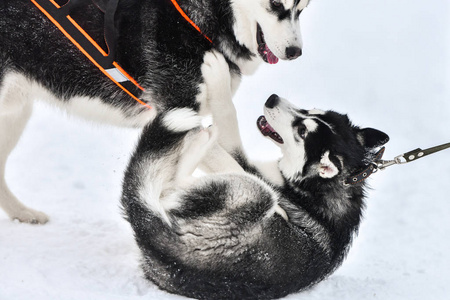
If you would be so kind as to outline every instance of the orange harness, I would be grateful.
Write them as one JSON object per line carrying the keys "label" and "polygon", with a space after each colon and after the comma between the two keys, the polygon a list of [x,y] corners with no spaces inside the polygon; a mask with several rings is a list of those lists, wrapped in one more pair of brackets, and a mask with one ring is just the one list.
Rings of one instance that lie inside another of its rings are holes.
{"label": "orange harness", "polygon": [[[114,25],[114,16],[119,0],[109,0],[104,9],[105,15],[105,39],[108,49],[108,53],[104,51],[70,15],[71,7],[79,5],[88,0],[69,0],[65,5],[61,6],[53,0],[30,0],[77,48],[107,77],[138,103],[150,109],[152,107],[138,97],[145,89],[119,65],[114,59],[114,46],[109,44],[115,37],[110,27]],[[171,0],[174,6],[184,19],[210,42],[213,41],[203,33],[200,29],[186,14],[175,0]]]}
{"label": "orange harness", "polygon": [[171,0],[174,6],[186,21],[188,21],[191,26],[193,27],[201,34],[211,43],[213,43],[211,39],[203,33],[199,27],[190,19],[178,4],[176,1],[177,0]]}

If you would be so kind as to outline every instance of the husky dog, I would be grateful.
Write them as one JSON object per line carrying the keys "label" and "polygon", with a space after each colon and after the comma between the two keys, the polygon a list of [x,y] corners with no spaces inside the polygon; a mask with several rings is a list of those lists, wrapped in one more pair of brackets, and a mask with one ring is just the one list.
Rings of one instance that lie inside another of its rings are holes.
{"label": "husky dog", "polygon": [[[120,0],[115,15],[116,37],[115,58],[120,64],[145,90],[137,96],[153,109],[142,106],[101,73],[30,0],[0,0],[0,205],[10,217],[25,222],[44,223],[49,219],[45,214],[27,207],[20,202],[9,189],[3,177],[7,158],[17,142],[31,114],[33,100],[37,98],[49,102],[53,105],[88,119],[123,126],[142,127],[152,121],[158,113],[179,108],[186,108],[200,115],[208,114],[208,107],[204,105],[209,93],[201,67],[206,63],[204,57],[213,51],[225,56],[233,79],[229,88],[232,95],[238,86],[241,74],[252,74],[260,62],[276,63],[278,59],[291,60],[302,55],[302,44],[299,29],[299,15],[307,5],[309,0]],[[74,7],[70,15],[104,51],[109,46],[104,40],[104,14],[96,7],[110,0],[93,0],[86,6]],[[54,4],[62,6],[83,0],[49,0]],[[216,156],[228,154],[216,145],[210,153]],[[201,30],[201,34],[183,18],[183,12]],[[211,164],[210,169],[219,169],[226,166]],[[218,73],[215,77],[231,75]]]}
{"label": "husky dog", "polygon": [[[147,278],[166,291],[199,299],[273,299],[304,289],[322,280],[339,266],[348,250],[354,234],[358,229],[364,204],[364,181],[354,185],[343,184],[347,177],[365,167],[376,149],[388,141],[388,136],[381,131],[353,126],[347,116],[333,111],[309,110],[299,109],[275,94],[265,102],[264,115],[257,120],[259,130],[281,148],[283,156],[276,162],[259,167],[251,164],[240,148],[227,148],[240,167],[229,173],[211,174],[195,178],[190,175],[219,135],[229,135],[228,140],[232,140],[238,133],[233,131],[202,127],[200,117],[188,109],[175,109],[159,115],[152,124],[145,127],[140,141],[126,171],[123,186],[122,204],[126,217],[134,231],[136,240],[142,254],[142,267]],[[223,91],[219,88],[209,101],[220,101],[220,111],[211,110],[213,114],[227,115],[222,95]],[[216,81],[209,86],[218,86]],[[219,107],[212,103],[211,107]]]}

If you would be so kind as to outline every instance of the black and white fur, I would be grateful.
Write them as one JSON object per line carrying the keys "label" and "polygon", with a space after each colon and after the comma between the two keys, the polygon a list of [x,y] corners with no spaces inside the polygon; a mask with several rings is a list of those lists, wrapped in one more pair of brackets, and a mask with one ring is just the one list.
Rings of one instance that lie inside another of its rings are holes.
{"label": "black and white fur", "polygon": [[[205,129],[201,126],[201,118],[189,110],[172,110],[158,116],[153,123],[146,127],[126,172],[123,187],[122,203],[125,214],[133,229],[137,243],[142,253],[142,267],[147,278],[166,291],[199,299],[273,299],[307,288],[323,279],[337,268],[343,260],[360,223],[364,202],[364,183],[350,186],[343,183],[347,177],[365,166],[376,148],[388,141],[388,136],[382,132],[371,128],[362,129],[351,124],[347,116],[331,111],[298,109],[280,97],[272,95],[264,105],[265,117],[259,118],[258,127],[266,135],[271,136],[284,154],[278,161],[258,167],[250,163],[240,148],[228,149],[240,167],[231,172],[194,178],[190,175],[213,144],[217,135],[228,135],[230,141],[239,134],[233,130],[212,127]],[[210,100],[221,99],[222,89],[218,88]],[[227,108],[221,100],[221,111],[212,111],[223,115]],[[211,86],[219,87],[216,82],[210,82]]]}
{"label": "black and white fur", "polygon": [[[205,73],[201,70],[208,62],[207,55],[223,55],[230,67],[232,78],[228,93],[233,94],[238,86],[241,74],[251,74],[262,61],[268,57],[260,49],[270,49],[271,53],[281,59],[294,59],[301,55],[302,46],[299,29],[299,15],[310,0],[178,0],[179,5],[213,42],[209,42],[182,18],[169,0],[120,0],[116,15],[118,31],[117,60],[146,90],[140,97],[154,108],[149,110],[136,102],[105,77],[29,0],[0,0],[0,205],[10,217],[25,222],[44,223],[49,219],[45,214],[27,207],[18,200],[9,189],[5,181],[5,167],[8,156],[15,146],[31,114],[34,99],[43,100],[66,111],[88,119],[123,126],[142,127],[152,121],[158,113],[178,108],[185,108],[205,116],[209,109],[205,104],[209,96],[208,87],[205,83]],[[94,5],[74,11],[71,15],[103,48],[103,15]],[[217,146],[210,153],[218,157],[227,153]],[[231,75],[216,73],[214,77],[222,77]],[[226,167],[212,164],[209,169]],[[61,6],[68,0],[56,0]]]}

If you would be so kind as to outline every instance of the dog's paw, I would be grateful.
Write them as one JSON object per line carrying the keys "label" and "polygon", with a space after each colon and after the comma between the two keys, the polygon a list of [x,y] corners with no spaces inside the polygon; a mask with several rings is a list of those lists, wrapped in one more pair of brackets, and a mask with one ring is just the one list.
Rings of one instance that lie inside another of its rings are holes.
{"label": "dog's paw", "polygon": [[223,93],[227,93],[231,94],[231,77],[229,67],[223,55],[216,51],[208,51],[204,56],[204,60],[203,64],[201,68],[203,78],[208,90],[208,94],[210,99],[212,99],[223,96]]}
{"label": "dog's paw", "polygon": [[222,54],[215,50],[213,50],[205,53],[202,67],[202,71],[203,75],[213,75],[219,73],[225,73],[229,75],[230,73],[229,66],[225,58]]}
{"label": "dog's paw", "polygon": [[235,108],[232,101],[232,90],[231,77],[229,67],[223,55],[214,50],[205,54],[204,59],[204,63],[202,66],[202,72],[207,93],[207,106],[208,110],[213,116],[214,122],[221,122],[223,118],[228,119],[235,116]]}
{"label": "dog's paw", "polygon": [[218,132],[217,126],[212,125],[207,128],[203,129],[208,133],[209,138],[208,143],[210,145],[217,140],[218,136]]}
{"label": "dog's paw", "polygon": [[218,135],[218,131],[216,127],[217,126],[212,125],[208,127],[203,129],[198,132],[194,143],[197,147],[195,151],[198,154],[202,154],[208,150],[217,139]]}
{"label": "dog's paw", "polygon": [[49,221],[49,217],[44,213],[30,208],[24,207],[10,216],[12,220],[17,220],[24,223],[35,224],[44,224],[48,222]]}

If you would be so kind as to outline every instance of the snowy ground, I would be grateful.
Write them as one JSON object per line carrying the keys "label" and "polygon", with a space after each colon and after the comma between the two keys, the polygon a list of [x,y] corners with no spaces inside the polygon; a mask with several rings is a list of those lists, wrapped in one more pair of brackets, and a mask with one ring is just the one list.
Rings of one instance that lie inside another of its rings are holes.
{"label": "snowy ground", "polygon": [[[277,93],[305,108],[332,109],[347,113],[356,124],[378,128],[388,133],[391,139],[384,157],[389,158],[418,147],[425,148],[450,141],[450,22],[450,4],[443,0],[377,0],[314,0],[302,16],[305,47],[303,57],[294,62],[262,67],[255,76],[245,79],[235,100],[238,109],[242,134],[248,153],[259,160],[278,156],[276,148],[256,131],[254,122],[261,113],[264,101],[272,93]],[[184,298],[165,293],[143,280],[137,263],[138,253],[128,224],[122,219],[118,208],[123,170],[138,135],[138,131],[94,125],[71,118],[38,104],[27,130],[7,166],[7,179],[16,195],[30,206],[47,212],[52,220],[43,227],[12,222],[0,211],[0,300],[43,299],[82,299],[86,300],[139,299],[175,300]],[[450,150],[407,165],[394,167],[373,176],[365,216],[359,235],[342,267],[329,278],[309,291],[287,297],[287,299],[434,299],[449,299],[450,291],[450,196]]]}

